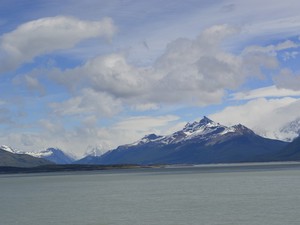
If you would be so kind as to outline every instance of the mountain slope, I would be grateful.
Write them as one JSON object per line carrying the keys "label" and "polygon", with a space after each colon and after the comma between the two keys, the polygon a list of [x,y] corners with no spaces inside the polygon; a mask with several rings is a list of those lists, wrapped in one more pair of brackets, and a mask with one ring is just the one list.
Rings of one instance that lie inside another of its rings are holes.
{"label": "mountain slope", "polygon": [[99,164],[176,164],[189,163],[193,164],[208,163],[225,163],[242,162],[267,161],[286,144],[285,142],[264,138],[255,134],[253,131],[242,125],[237,125],[230,127],[225,126],[215,122],[206,117],[198,122],[189,123],[182,129],[170,135],[164,136],[158,136],[154,134],[148,135],[136,142],[132,144],[120,146],[114,150],[108,152],[99,157],[92,157],[84,158],[76,163]]}
{"label": "mountain slope", "polygon": [[10,148],[6,146],[1,146],[0,149],[0,166],[19,167],[33,167],[43,165],[47,165],[52,163],[48,161],[48,160],[36,158],[28,155],[26,154],[22,154],[14,153],[14,151]]}
{"label": "mountain slope", "polygon": [[276,160],[283,161],[299,161],[300,159],[300,136],[299,136],[281,150],[275,157]]}

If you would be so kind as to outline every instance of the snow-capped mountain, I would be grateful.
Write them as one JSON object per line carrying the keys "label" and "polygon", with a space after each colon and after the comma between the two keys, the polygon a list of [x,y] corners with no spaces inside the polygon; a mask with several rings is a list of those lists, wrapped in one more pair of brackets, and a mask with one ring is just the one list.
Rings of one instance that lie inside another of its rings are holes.
{"label": "snow-capped mountain", "polygon": [[101,149],[100,147],[89,147],[85,153],[84,156],[91,156],[95,157],[96,156],[100,156],[104,153]]}
{"label": "snow-capped mountain", "polygon": [[300,135],[300,118],[297,119],[288,123],[281,128],[279,132],[280,134],[281,135],[276,135],[281,139],[287,141],[291,141],[293,140]]}
{"label": "snow-capped mountain", "polygon": [[298,118],[282,124],[277,124],[276,120],[274,123],[275,124],[275,128],[271,129],[268,128],[270,127],[260,128],[254,128],[257,134],[264,137],[269,138],[275,139],[288,142],[291,142],[300,135],[300,117]]}
{"label": "snow-capped mountain", "polygon": [[[95,157],[99,157],[104,154],[99,147],[89,147],[85,153],[83,157],[86,161],[89,161],[91,159],[92,161]],[[79,161],[75,161],[74,163],[79,163],[80,165],[80,159]]]}
{"label": "snow-capped mountain", "polygon": [[0,146],[0,166],[11,167],[33,167],[43,165],[51,164],[51,162],[47,160],[39,158],[38,158],[25,154],[10,147],[5,145],[1,145],[3,146]]}
{"label": "snow-capped mountain", "polygon": [[141,164],[164,163],[202,163],[235,162],[239,162],[261,160],[265,159],[265,155],[269,154],[274,151],[276,151],[286,144],[285,142],[264,138],[256,134],[251,130],[241,124],[228,127],[215,122],[205,117],[198,122],[187,123],[183,129],[169,135],[164,136],[160,136],[153,134],[147,135],[138,141],[131,144],[123,145],[115,149],[110,151],[99,157],[90,158],[87,160],[83,159],[78,162],[82,163],[113,164],[126,163]]}
{"label": "snow-capped mountain", "polygon": [[27,154],[37,158],[43,158],[48,160],[57,164],[69,164],[76,160],[72,157],[68,155],[61,150],[57,148],[48,148],[48,149],[40,151],[41,152],[28,152],[24,153]]}
{"label": "snow-capped mountain", "polygon": [[198,122],[196,121],[192,123],[187,123],[183,129],[174,133],[170,135],[164,136],[158,136],[154,134],[147,135],[140,140],[132,144],[126,145],[127,147],[146,144],[151,142],[158,143],[166,145],[171,144],[176,144],[182,142],[197,140],[197,142],[202,141],[207,141],[207,144],[209,144],[209,141],[214,141],[219,140],[221,136],[225,137],[229,135],[252,134],[254,134],[254,132],[241,124],[228,127],[215,122],[206,117]]}

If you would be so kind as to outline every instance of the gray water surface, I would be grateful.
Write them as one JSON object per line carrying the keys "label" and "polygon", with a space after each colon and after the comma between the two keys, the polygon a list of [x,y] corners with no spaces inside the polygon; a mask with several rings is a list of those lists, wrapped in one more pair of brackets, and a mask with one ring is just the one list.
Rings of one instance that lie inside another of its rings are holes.
{"label": "gray water surface", "polygon": [[299,210],[300,206],[300,168],[256,170],[229,170],[225,172],[218,170],[213,172],[195,168],[177,168],[174,169],[121,170],[98,172],[38,174],[20,175],[0,175],[0,217],[2,225],[300,225],[300,220]]}

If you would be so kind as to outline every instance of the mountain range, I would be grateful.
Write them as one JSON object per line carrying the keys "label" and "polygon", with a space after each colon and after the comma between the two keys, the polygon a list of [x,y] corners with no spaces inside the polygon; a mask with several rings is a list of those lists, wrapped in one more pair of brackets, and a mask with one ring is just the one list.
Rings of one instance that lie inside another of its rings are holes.
{"label": "mountain range", "polygon": [[258,135],[248,128],[240,124],[228,127],[215,122],[205,117],[198,122],[187,123],[184,128],[170,135],[162,136],[154,134],[147,135],[140,140],[131,144],[120,146],[113,150],[109,151],[102,155],[94,157],[90,156],[84,158],[76,162],[82,164],[174,164],[192,164],[215,163],[253,162],[274,160],[274,155],[277,155],[287,144],[286,142],[265,138]]}
{"label": "mountain range", "polygon": [[250,129],[240,124],[232,126],[225,126],[215,122],[206,117],[198,121],[188,123],[180,130],[169,135],[161,136],[163,135],[150,134],[135,142],[130,144],[122,145],[101,155],[99,149],[90,151],[88,155],[78,161],[61,150],[56,148],[51,148],[38,152],[25,152],[17,151],[7,146],[0,146],[0,166],[15,166],[26,167],[49,164],[49,163],[62,164],[93,164],[100,165],[133,164],[145,165],[156,164],[197,164],[220,163],[258,162],[281,161],[295,161],[300,160],[300,137],[296,138],[293,142],[289,143],[283,141],[265,138],[256,134]]}
{"label": "mountain range", "polygon": [[[21,158],[25,156],[28,158],[27,156],[30,156],[30,158],[35,159],[39,159],[40,162],[44,161],[48,163],[45,164],[53,163],[58,164],[70,164],[75,161],[74,157],[71,156],[65,153],[61,150],[57,148],[49,148],[45,150],[43,150],[39,152],[25,152],[17,150],[5,145],[1,145],[0,150],[6,151],[3,153],[10,153],[12,157],[13,155],[16,157]],[[4,158],[0,158],[0,166],[2,161],[5,165],[4,161]],[[45,160],[41,160],[41,159],[44,159]],[[32,165],[35,166],[35,164]]]}
{"label": "mountain range", "polygon": [[53,163],[47,160],[42,158],[38,158],[25,154],[17,153],[7,146],[1,146],[0,149],[0,166],[3,167],[31,167],[40,166],[44,165],[53,164]]}

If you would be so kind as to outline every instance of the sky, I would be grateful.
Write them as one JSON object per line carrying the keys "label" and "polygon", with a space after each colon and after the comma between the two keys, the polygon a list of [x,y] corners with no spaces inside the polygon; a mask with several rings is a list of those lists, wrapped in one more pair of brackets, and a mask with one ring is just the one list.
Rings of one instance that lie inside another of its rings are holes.
{"label": "sky", "polygon": [[300,17],[300,2],[296,0],[277,1],[273,0],[163,0],[140,1],[134,0],[67,0],[63,1],[23,0],[0,0],[0,144],[4,144],[23,151],[38,151],[51,147],[56,147],[79,157],[94,149],[104,152],[123,144],[131,143],[150,133],[165,135],[181,129],[185,124],[207,116],[215,121],[228,126],[240,123],[266,137],[287,140],[295,136],[295,133],[287,133],[283,131],[287,124],[300,120]]}

